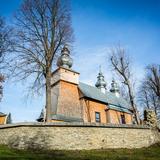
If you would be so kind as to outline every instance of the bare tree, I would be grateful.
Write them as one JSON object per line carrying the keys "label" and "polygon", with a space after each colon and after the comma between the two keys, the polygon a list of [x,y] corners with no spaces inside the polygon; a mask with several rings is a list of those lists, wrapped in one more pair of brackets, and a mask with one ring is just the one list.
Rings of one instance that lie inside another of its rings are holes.
{"label": "bare tree", "polygon": [[5,60],[6,54],[11,50],[12,46],[11,34],[12,30],[10,27],[5,24],[5,20],[4,18],[0,16],[0,100],[1,100],[3,93],[3,88],[2,84],[4,81],[5,77],[3,73],[2,74],[4,67],[4,63],[6,63]]}
{"label": "bare tree", "polygon": [[3,93],[3,88],[2,84],[4,81],[4,77],[1,73],[0,76],[0,101],[1,101]]}
{"label": "bare tree", "polygon": [[127,101],[129,100],[129,97],[128,92],[125,85],[123,84],[122,83],[119,87],[120,91],[122,97]]}
{"label": "bare tree", "polygon": [[143,82],[141,86],[140,85],[138,100],[139,101],[141,106],[143,106],[143,108],[145,108],[150,109],[151,105],[150,104],[150,94],[145,84]]}
{"label": "bare tree", "polygon": [[160,65],[152,64],[154,65],[148,65],[146,68],[147,72],[146,77],[146,85],[153,90],[153,91],[158,97],[159,99],[160,97]]}
{"label": "bare tree", "polygon": [[144,108],[154,109],[155,112],[158,117],[160,113],[160,65],[154,64],[150,65],[149,64],[146,68],[146,74],[142,82],[141,86],[139,90],[139,100]]}
{"label": "bare tree", "polygon": [[15,19],[16,25],[16,29],[14,37],[15,39],[14,50],[13,54],[9,60],[12,73],[12,75],[20,80],[28,79],[33,80],[31,87],[36,93],[42,88],[45,87],[46,95],[46,120],[49,121],[51,120],[51,75],[55,60],[56,56],[59,52],[62,47],[65,43],[71,43],[73,40],[73,34],[71,24],[69,1],[70,0],[24,0],[20,8],[16,14]]}
{"label": "bare tree", "polygon": [[115,71],[122,82],[127,89],[127,93],[129,98],[129,101],[131,105],[135,118],[137,124],[139,124],[139,117],[135,101],[135,98],[133,88],[133,82],[132,77],[130,64],[131,62],[128,55],[127,56],[126,50],[119,45],[119,46],[116,47],[111,49],[111,52],[110,61],[114,71]]}

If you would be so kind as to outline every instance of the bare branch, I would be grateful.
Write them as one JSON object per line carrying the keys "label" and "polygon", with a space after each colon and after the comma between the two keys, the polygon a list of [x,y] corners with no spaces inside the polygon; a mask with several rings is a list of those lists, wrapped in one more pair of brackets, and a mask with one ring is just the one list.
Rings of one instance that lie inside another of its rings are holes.
{"label": "bare branch", "polygon": [[137,109],[135,101],[135,98],[133,90],[133,84],[131,74],[132,76],[131,71],[130,64],[131,62],[126,52],[126,50],[119,45],[114,48],[111,49],[111,52],[110,61],[114,71],[115,71],[120,78],[123,84],[127,87],[128,95],[132,109],[134,113],[136,122],[139,124],[139,118]]}
{"label": "bare branch", "polygon": [[12,57],[8,58],[8,62],[5,63],[10,65],[11,76],[19,80],[24,80],[28,78],[34,79],[32,84],[30,88],[34,90],[37,94],[41,87],[45,87],[46,91],[46,98],[47,116],[48,121],[51,114],[51,74],[53,65],[56,57],[59,53],[59,51],[65,43],[71,43],[73,40],[73,33],[71,25],[70,10],[69,5],[68,7],[69,0],[65,1],[61,0],[24,0],[24,1],[17,13],[15,17],[16,25],[16,30],[14,36],[14,41],[16,42],[12,51],[13,55]]}
{"label": "bare branch", "polygon": [[142,82],[141,86],[139,90],[139,97],[140,101],[143,105],[144,108],[146,105],[150,108],[154,109],[154,110],[158,117],[159,115],[160,117],[160,65],[154,64],[150,65],[149,64],[146,68],[146,74]]}

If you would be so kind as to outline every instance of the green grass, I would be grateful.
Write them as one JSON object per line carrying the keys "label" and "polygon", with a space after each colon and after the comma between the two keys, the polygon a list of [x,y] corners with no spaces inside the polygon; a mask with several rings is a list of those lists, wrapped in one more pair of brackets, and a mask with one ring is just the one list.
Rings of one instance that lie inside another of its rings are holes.
{"label": "green grass", "polygon": [[6,146],[0,146],[0,160],[160,160],[160,144],[156,144],[156,145],[147,148],[135,149],[116,149],[96,150],[92,150],[88,151],[84,150],[78,151],[80,150],[74,151],[31,151],[21,150],[11,149]]}

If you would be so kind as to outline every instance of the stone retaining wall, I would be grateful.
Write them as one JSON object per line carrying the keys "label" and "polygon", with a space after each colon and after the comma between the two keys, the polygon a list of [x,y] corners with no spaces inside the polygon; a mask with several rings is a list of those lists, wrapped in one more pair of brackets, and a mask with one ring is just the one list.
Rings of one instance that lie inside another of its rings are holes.
{"label": "stone retaining wall", "polygon": [[151,145],[160,141],[160,136],[159,132],[155,130],[151,130],[150,128],[142,126],[120,125],[104,125],[100,124],[82,123],[18,123],[20,124],[4,125],[0,125],[0,144],[5,144],[15,148],[24,149],[29,149],[33,148],[38,149],[46,149],[57,150],[61,149],[66,150],[85,149],[89,150],[90,149],[95,149],[118,148],[135,148],[146,147]]}

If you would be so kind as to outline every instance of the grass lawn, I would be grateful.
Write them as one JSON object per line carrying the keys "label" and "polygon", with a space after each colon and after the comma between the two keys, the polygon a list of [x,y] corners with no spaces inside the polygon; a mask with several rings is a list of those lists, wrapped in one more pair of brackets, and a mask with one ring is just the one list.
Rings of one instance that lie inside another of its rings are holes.
{"label": "grass lawn", "polygon": [[95,150],[85,151],[87,150],[75,151],[31,151],[19,150],[11,149],[5,146],[0,146],[0,160],[160,160],[160,144],[156,144],[156,145],[147,148],[135,149],[113,149],[99,150]]}

